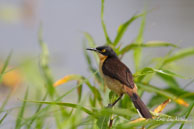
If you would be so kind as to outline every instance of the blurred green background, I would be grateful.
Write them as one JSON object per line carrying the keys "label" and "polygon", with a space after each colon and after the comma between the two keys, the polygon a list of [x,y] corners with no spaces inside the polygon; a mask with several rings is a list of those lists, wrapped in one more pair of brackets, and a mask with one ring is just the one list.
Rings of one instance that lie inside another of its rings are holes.
{"label": "blurred green background", "polygon": [[[84,128],[97,128],[100,126],[93,126],[96,121],[87,117],[86,114],[80,115],[83,110],[78,108],[75,112],[71,109],[63,110],[54,104],[52,108],[42,111],[44,114],[38,114],[45,105],[24,102],[24,100],[37,100],[41,101],[45,100],[55,102],[58,97],[68,92],[73,91],[61,99],[60,102],[88,105],[97,108],[108,105],[108,91],[103,92],[103,88],[98,86],[93,79],[96,75],[97,63],[93,63],[94,71],[91,70],[90,63],[86,59],[87,55],[84,49],[84,45],[89,47],[102,45],[108,43],[101,24],[101,1],[81,0],[83,1],[58,0],[54,1],[38,0],[0,0],[0,75],[0,128]],[[147,83],[163,90],[171,85],[178,83],[175,87],[178,85],[185,90],[185,97],[190,106],[192,105],[194,68],[193,46],[194,24],[194,0],[181,0],[161,1],[145,0],[141,1],[133,0],[106,0],[104,7],[104,19],[109,37],[113,41],[116,36],[118,27],[123,23],[146,10],[149,10],[144,19],[139,18],[132,22],[117,45],[112,46],[119,53],[125,46],[138,41],[139,34],[139,42],[147,42],[149,41],[161,43],[170,43],[164,47],[142,47],[141,58],[138,71],[132,51],[124,55],[122,60],[131,70],[136,75],[145,74],[140,70],[146,67],[154,67],[160,69],[154,63],[160,61],[172,53],[178,51],[185,50],[185,53],[177,57],[182,59],[174,62],[163,68],[172,72],[167,74],[176,78],[176,83],[171,80],[162,81],[161,77],[155,76],[151,80],[147,79]],[[91,82],[91,86],[95,85],[104,99],[102,104],[96,105],[98,99],[90,98],[91,100],[87,100],[87,94],[97,92],[95,88],[88,87],[87,81],[83,87],[82,99],[77,96],[76,88],[80,86],[85,80],[79,78],[77,82],[72,82],[56,88],[56,94],[52,85],[55,81],[69,74],[77,74],[85,77]],[[152,94],[147,92],[142,93],[142,98],[147,105],[152,111],[156,105],[160,104],[168,98],[165,93],[160,97],[155,90]],[[169,115],[178,116],[179,111],[183,114],[189,110],[182,110],[183,107],[171,104],[164,110],[164,114],[173,108],[174,112],[170,112]],[[173,95],[180,96],[182,91],[173,89],[168,89]],[[172,127],[161,123],[157,125],[161,128]],[[142,83],[143,78],[137,78],[137,83]],[[90,55],[92,62],[97,61]],[[68,122],[66,116],[72,116]],[[179,128],[180,124],[171,128]],[[96,44],[90,39],[90,34]],[[144,69],[146,74],[150,70]],[[83,126],[85,122],[90,126]],[[120,127],[119,125],[115,124],[115,128]],[[156,103],[149,101],[155,99]],[[171,43],[179,47],[173,47]],[[47,51],[47,46],[49,51],[49,58]],[[143,86],[146,91],[150,90]],[[58,113],[54,111],[61,109]],[[83,117],[85,121],[80,122]],[[29,97],[24,98],[25,94]],[[122,121],[117,120],[118,124]],[[157,72],[152,69],[151,72]],[[76,119],[76,116],[82,117]],[[144,78],[152,78],[150,76]],[[75,120],[75,124],[71,123]],[[78,102],[77,98],[81,99]],[[130,106],[125,105],[120,107]],[[189,129],[192,126],[188,125]],[[145,26],[143,24],[144,20]]]}

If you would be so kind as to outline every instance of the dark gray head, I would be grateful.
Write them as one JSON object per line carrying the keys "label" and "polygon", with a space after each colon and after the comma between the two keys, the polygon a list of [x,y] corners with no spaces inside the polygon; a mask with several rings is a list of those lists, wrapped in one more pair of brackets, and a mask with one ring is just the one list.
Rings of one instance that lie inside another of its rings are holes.
{"label": "dark gray head", "polygon": [[97,52],[105,56],[112,57],[117,57],[117,55],[116,54],[110,46],[100,46],[98,47],[94,48],[90,48],[86,49],[89,50]]}

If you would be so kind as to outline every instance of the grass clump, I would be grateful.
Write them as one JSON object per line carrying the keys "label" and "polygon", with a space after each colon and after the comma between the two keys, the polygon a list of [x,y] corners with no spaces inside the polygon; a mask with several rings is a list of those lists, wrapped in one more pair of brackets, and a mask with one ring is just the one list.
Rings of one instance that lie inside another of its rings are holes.
{"label": "grass clump", "polygon": [[[178,83],[177,78],[188,79],[188,78],[171,71],[170,68],[177,60],[182,60],[187,57],[194,55],[194,48],[180,48],[174,44],[162,41],[151,41],[145,42],[143,36],[146,20],[146,16],[148,12],[144,11],[144,12],[133,16],[118,27],[117,34],[113,40],[109,37],[104,20],[104,0],[102,0],[101,11],[101,21],[106,41],[106,45],[110,45],[114,49],[122,60],[122,57],[131,52],[133,53],[133,59],[135,68],[134,79],[138,87],[140,96],[144,94],[144,92],[148,92],[152,95],[148,102],[149,109],[152,110],[156,107],[158,109],[152,112],[154,117],[150,120],[142,119],[143,118],[137,119],[139,117],[128,96],[124,96],[124,97],[115,108],[111,109],[103,108],[116,98],[115,94],[104,87],[103,81],[99,74],[98,70],[93,63],[91,58],[94,58],[97,65],[100,62],[95,53],[91,56],[85,50],[86,46],[93,47],[97,46],[92,36],[86,32],[84,34],[87,41],[83,46],[84,55],[91,75],[90,77],[85,77],[77,74],[67,75],[55,83],[49,66],[49,52],[47,47],[42,38],[42,29],[40,29],[39,37],[39,41],[41,49],[40,59],[36,62],[31,61],[27,61],[22,64],[21,68],[29,85],[25,93],[24,98],[20,100],[22,105],[17,108],[18,114],[15,123],[15,128],[39,129],[46,128],[72,129],[80,127],[91,129],[102,129],[111,128],[120,129],[140,127],[150,128],[148,129],[159,127],[163,125],[168,125],[168,128],[173,128],[176,124],[180,125],[180,128],[192,126],[190,118],[194,117],[192,113],[194,93],[186,90]],[[143,60],[144,62],[143,53],[143,49],[154,49],[154,48],[167,47],[171,50],[163,57],[159,57],[155,60],[150,60],[150,65],[140,65]],[[139,31],[135,40],[127,45],[119,44],[131,24],[138,19],[142,20]],[[10,111],[6,109],[6,105],[9,100],[10,95],[9,94],[0,107],[0,126],[3,125]],[[56,86],[69,82],[70,81],[75,81],[77,82],[75,86],[62,94],[57,90]],[[11,56],[9,55],[6,60],[0,73],[0,82],[2,81],[2,77],[5,73]],[[67,97],[73,94],[76,91],[77,101],[72,103],[63,101],[63,98]],[[151,83],[156,77],[166,85],[165,89]],[[166,111],[165,114],[160,113],[167,105],[169,99],[172,100],[170,110]],[[83,86],[87,86],[89,90],[87,94],[83,92]],[[30,114],[26,114],[27,110],[31,110],[33,106],[33,112]],[[36,98],[30,97],[30,94],[35,94]],[[32,93],[32,85],[33,87],[33,93]]]}

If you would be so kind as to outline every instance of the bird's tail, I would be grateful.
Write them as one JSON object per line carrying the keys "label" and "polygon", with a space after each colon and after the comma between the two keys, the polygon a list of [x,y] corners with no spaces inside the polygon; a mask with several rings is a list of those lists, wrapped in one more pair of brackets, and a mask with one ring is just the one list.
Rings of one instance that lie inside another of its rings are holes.
{"label": "bird's tail", "polygon": [[139,96],[135,93],[128,92],[128,91],[127,89],[127,93],[130,97],[133,103],[136,108],[137,110],[138,108],[139,113],[143,116],[141,117],[148,118],[152,118],[152,116],[150,112]]}

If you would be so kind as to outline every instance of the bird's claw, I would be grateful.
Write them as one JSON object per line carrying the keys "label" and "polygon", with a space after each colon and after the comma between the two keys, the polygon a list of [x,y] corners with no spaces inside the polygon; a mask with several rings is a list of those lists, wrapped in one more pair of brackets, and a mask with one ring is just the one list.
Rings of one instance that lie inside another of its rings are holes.
{"label": "bird's claw", "polygon": [[109,105],[105,107],[107,108],[112,108],[114,106],[112,104],[107,104]]}

